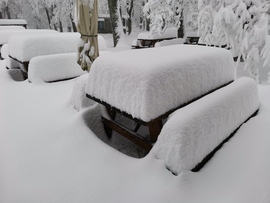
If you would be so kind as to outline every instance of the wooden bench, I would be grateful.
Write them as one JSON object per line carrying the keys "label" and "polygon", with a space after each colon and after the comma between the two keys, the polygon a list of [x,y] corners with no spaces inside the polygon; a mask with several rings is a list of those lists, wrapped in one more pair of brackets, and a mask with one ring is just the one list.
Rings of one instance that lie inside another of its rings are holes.
{"label": "wooden bench", "polygon": [[[86,96],[91,99],[106,106],[110,118],[103,118],[103,122],[110,137],[110,131],[114,130],[149,151],[157,139],[162,127],[163,121],[174,111],[194,101],[211,92],[228,84],[234,80],[234,72],[233,59],[231,53],[225,49],[188,45],[175,45],[151,49],[141,49],[103,55],[96,59],[91,68],[88,81],[86,88]],[[130,119],[134,120],[137,124],[134,129],[129,129],[115,121],[115,114],[119,113]],[[149,137],[144,137],[138,134],[138,130],[141,125],[146,126],[149,131]]]}

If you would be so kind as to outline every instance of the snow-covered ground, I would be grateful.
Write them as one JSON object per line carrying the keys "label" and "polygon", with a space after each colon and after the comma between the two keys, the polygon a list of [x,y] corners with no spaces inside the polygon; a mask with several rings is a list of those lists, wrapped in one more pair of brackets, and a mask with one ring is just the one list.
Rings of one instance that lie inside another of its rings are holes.
{"label": "snow-covered ground", "polygon": [[[78,111],[69,102],[76,79],[54,83],[44,83],[38,80],[31,83],[27,81],[14,81],[20,79],[14,70],[6,70],[4,61],[0,61],[0,203],[36,203],[49,202],[64,203],[69,202],[84,203],[122,203],[143,202],[148,203],[201,202],[260,203],[270,203],[270,85],[259,85],[260,109],[258,115],[250,120],[242,126],[231,140],[222,147],[200,172],[194,173],[189,171],[185,171],[176,176],[166,169],[164,161],[156,159],[152,152],[140,159],[130,157],[109,146],[118,146],[119,151],[135,150],[129,153],[134,154],[137,149],[131,144],[114,137],[110,140],[106,139],[100,121],[100,107],[96,105]],[[128,46],[124,44],[116,49],[112,47],[111,35],[104,35],[109,51],[122,50]],[[130,44],[137,34],[124,39]],[[142,152],[138,151],[138,157]]]}

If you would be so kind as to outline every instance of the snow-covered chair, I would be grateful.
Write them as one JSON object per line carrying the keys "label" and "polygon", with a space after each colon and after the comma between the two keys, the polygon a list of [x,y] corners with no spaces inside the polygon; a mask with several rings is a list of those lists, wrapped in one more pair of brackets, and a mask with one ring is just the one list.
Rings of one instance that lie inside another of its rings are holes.
{"label": "snow-covered chair", "polygon": [[41,80],[45,82],[53,82],[65,80],[74,78],[79,76],[85,73],[78,64],[77,61],[77,53],[65,53],[63,54],[58,54],[39,56],[32,58],[29,64],[28,77],[28,79],[31,83],[35,80]]}
{"label": "snow-covered chair", "polygon": [[[96,59],[91,68],[88,83],[86,87],[87,96],[105,105],[116,112],[120,112],[139,123],[149,127],[150,141],[155,142],[162,127],[162,119],[166,117],[175,110],[201,97],[214,90],[226,85],[234,80],[234,67],[232,55],[228,50],[217,48],[189,45],[173,45],[151,49],[145,49],[131,50],[103,55]],[[153,145],[145,140],[135,138],[134,142],[141,145],[149,150]],[[117,125],[118,132],[125,134],[129,137],[135,137],[127,130],[121,130]],[[105,126],[116,126],[115,122],[112,124],[108,121],[104,119]]]}
{"label": "snow-covered chair", "polygon": [[175,174],[178,174],[183,171],[188,170],[198,171],[221,146],[224,142],[228,140],[239,127],[242,124],[249,118],[256,113],[259,107],[258,91],[256,82],[250,78],[244,77],[238,79],[229,85],[214,92],[174,112],[169,118],[162,130],[156,143],[153,148],[152,153],[159,159],[164,159],[167,168]]}
{"label": "snow-covered chair", "polygon": [[55,34],[37,34],[39,35],[34,34],[16,35],[12,36],[9,40],[9,57],[16,61],[20,63],[20,67],[26,74],[28,71],[28,67],[29,61],[33,58],[37,56],[56,54],[63,53],[73,53],[77,51],[77,47],[78,41],[80,37],[79,33],[57,33]]}

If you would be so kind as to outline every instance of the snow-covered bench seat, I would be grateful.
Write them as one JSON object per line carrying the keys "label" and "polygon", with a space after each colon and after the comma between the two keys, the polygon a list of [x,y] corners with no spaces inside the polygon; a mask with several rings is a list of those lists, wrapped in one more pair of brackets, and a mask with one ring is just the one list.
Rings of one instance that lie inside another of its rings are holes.
{"label": "snow-covered bench seat", "polygon": [[65,80],[74,78],[79,76],[85,73],[81,68],[77,62],[77,53],[66,53],[62,54],[58,54],[39,56],[32,58],[32,59],[29,64],[28,76],[28,80],[32,83],[35,79],[39,79],[45,82],[52,82]]}
{"label": "snow-covered bench seat", "polygon": [[17,61],[21,64],[20,67],[24,72],[28,72],[28,66],[29,62],[33,57],[45,55],[64,53],[73,53],[77,51],[77,47],[78,41],[80,37],[79,33],[56,33],[54,34],[32,34],[16,35],[12,36],[9,40],[9,55],[13,60]]}
{"label": "snow-covered bench seat", "polygon": [[201,162],[204,158],[208,158],[213,155],[215,149],[220,146],[225,139],[229,139],[232,136],[236,129],[255,113],[259,107],[258,91],[256,82],[250,78],[244,77],[238,79],[229,85],[214,92],[174,112],[169,118],[164,126],[152,151],[157,158],[164,160],[167,168],[174,173],[178,174],[182,171],[195,169],[195,171],[202,167],[205,162]]}
{"label": "snow-covered bench seat", "polygon": [[94,61],[90,71],[88,83],[86,89],[86,93],[88,97],[107,104],[118,111],[128,115],[143,124],[149,126],[151,141],[155,142],[162,126],[161,119],[167,116],[176,109],[181,107],[194,100],[199,98],[208,93],[229,83],[234,80],[234,70],[233,59],[231,53],[225,49],[190,45],[173,45],[151,49],[147,49],[131,50],[113,53],[101,56]]}

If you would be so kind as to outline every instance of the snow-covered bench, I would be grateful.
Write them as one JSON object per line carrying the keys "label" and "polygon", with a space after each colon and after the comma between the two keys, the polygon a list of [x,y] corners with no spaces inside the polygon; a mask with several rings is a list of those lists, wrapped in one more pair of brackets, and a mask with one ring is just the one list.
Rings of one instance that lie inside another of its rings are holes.
{"label": "snow-covered bench", "polygon": [[[86,90],[86,93],[88,97],[106,105],[108,108],[134,119],[139,123],[149,127],[151,142],[155,142],[162,127],[162,119],[167,117],[171,112],[201,97],[206,94],[227,84],[234,80],[234,68],[233,59],[231,53],[224,49],[208,47],[188,45],[173,45],[151,49],[130,50],[122,52],[118,52],[100,56],[92,65]],[[152,145],[150,143],[143,147],[150,149]],[[116,123],[110,124],[106,121],[105,125],[110,127]],[[128,134],[129,138],[132,135]]]}
{"label": "snow-covered bench", "polygon": [[259,107],[258,91],[256,82],[252,79],[243,77],[238,79],[234,82],[225,87],[218,90],[194,102],[187,106],[176,111],[172,114],[163,128],[156,143],[153,148],[152,153],[159,159],[164,159],[167,168],[175,174],[178,174],[185,170],[198,171],[223,143],[222,142],[232,136],[236,129],[255,113]]}
{"label": "snow-covered bench", "polygon": [[77,51],[77,47],[78,41],[80,37],[79,33],[59,33],[55,34],[40,34],[38,35],[34,34],[16,35],[12,36],[9,40],[9,57],[16,61],[20,63],[20,67],[23,71],[27,73],[29,61],[34,57],[38,56],[55,54],[64,53],[73,53]]}
{"label": "snow-covered bench", "polygon": [[29,64],[28,76],[28,80],[32,83],[35,79],[39,79],[45,82],[52,82],[70,79],[77,77],[85,73],[81,68],[77,62],[77,53],[65,53],[63,54],[58,54],[39,56],[32,58],[32,59]]}

